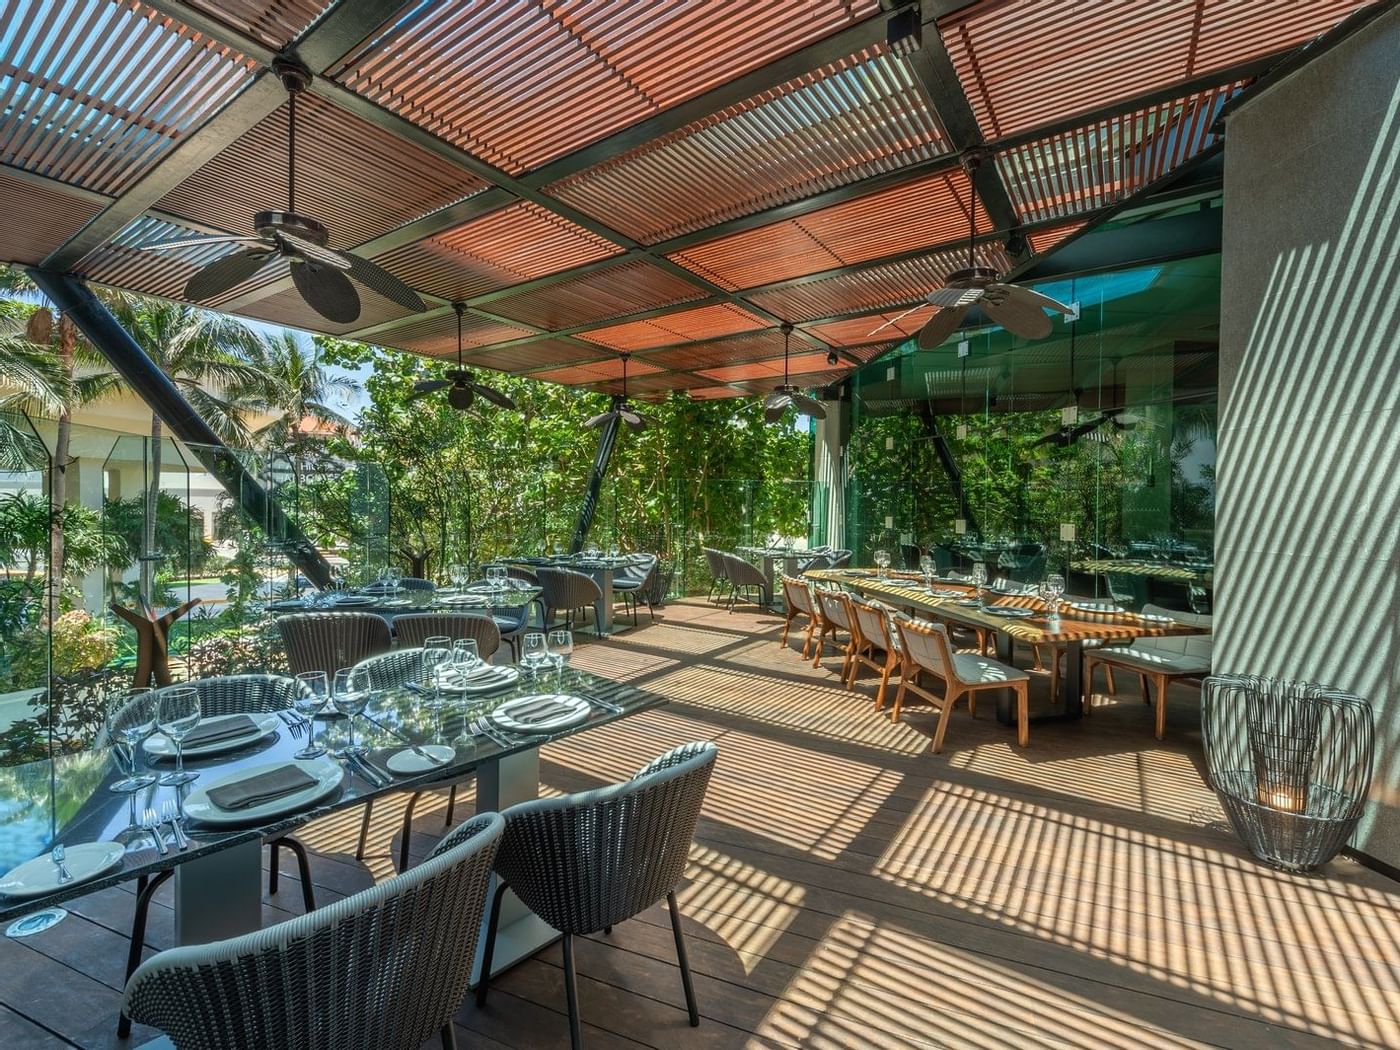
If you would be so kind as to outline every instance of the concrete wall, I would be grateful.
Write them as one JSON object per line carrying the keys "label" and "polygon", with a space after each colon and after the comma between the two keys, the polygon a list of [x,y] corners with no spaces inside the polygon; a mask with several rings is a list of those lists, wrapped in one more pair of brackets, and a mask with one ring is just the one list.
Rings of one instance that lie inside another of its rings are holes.
{"label": "concrete wall", "polygon": [[1378,758],[1372,806],[1354,845],[1388,864],[1400,867],[1400,476],[1400,10],[1394,10],[1239,110],[1227,124],[1221,324],[1221,417],[1218,441],[1216,669],[1303,678],[1353,690],[1372,700],[1378,719]]}

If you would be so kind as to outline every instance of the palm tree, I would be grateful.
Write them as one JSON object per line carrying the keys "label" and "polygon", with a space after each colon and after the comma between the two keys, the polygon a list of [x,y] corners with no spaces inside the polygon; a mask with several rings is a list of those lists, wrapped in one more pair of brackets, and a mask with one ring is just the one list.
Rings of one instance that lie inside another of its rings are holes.
{"label": "palm tree", "polygon": [[[77,326],[64,314],[56,322],[51,308],[43,305],[30,309],[27,304],[10,298],[5,312],[13,317],[24,316],[24,334],[6,337],[0,345],[0,379],[15,390],[0,403],[0,407],[50,415],[57,421],[50,487],[52,522],[49,559],[51,588],[60,588],[66,576],[66,548],[63,528],[67,502],[67,471],[70,461],[72,414],[74,409],[106,397],[121,386],[120,377],[108,367],[105,358],[81,338]],[[0,269],[0,292],[27,297],[35,292],[34,286],[20,270],[8,267]],[[33,463],[32,437],[21,432],[11,424],[6,424],[7,433],[0,436],[0,444]]]}
{"label": "palm tree", "polygon": [[[184,398],[221,440],[232,445],[246,444],[248,432],[242,418],[245,409],[280,397],[281,386],[252,361],[258,352],[256,334],[239,321],[180,304],[125,295],[114,302],[114,313],[130,335],[179,388]],[[154,547],[162,458],[163,427],[159,414],[151,413],[150,473],[145,502],[143,548],[140,570],[140,590],[144,600],[150,601],[154,579]]]}
{"label": "palm tree", "polygon": [[264,381],[253,396],[268,393],[275,394],[263,404],[277,414],[255,433],[254,438],[266,447],[289,449],[300,481],[302,452],[309,437],[303,426],[308,421],[320,421],[343,427],[349,426],[349,420],[329,403],[334,400],[346,399],[359,388],[350,377],[333,373],[322,364],[314,348],[308,348],[305,338],[295,333],[284,330],[259,339],[252,360],[263,373]]}

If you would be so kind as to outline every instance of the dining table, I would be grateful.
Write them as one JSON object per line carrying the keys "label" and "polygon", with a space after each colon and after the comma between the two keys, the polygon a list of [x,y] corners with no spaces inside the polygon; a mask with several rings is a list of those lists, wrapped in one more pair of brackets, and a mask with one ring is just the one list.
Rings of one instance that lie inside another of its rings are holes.
{"label": "dining table", "polygon": [[764,547],[742,546],[737,548],[739,552],[759,560],[761,570],[767,582],[770,594],[777,598],[781,589],[775,586],[778,566],[782,565],[782,570],[786,575],[794,577],[799,575],[800,562],[813,557],[813,552],[803,549],[783,547]]}
{"label": "dining table", "polygon": [[614,632],[616,625],[613,606],[615,595],[614,584],[617,572],[635,563],[636,555],[591,555],[582,553],[575,555],[561,555],[546,559],[534,558],[508,558],[502,560],[526,565],[531,568],[550,567],[566,568],[588,575],[599,586],[600,596],[594,603],[595,630],[598,635],[606,637]]}
{"label": "dining table", "polygon": [[[1084,604],[1060,601],[1059,617],[1052,623],[1046,603],[1038,594],[982,588],[980,602],[975,585],[935,578],[930,588],[920,574],[857,569],[813,570],[804,575],[808,580],[842,586],[857,593],[907,611],[967,627],[995,638],[995,656],[1005,664],[1013,662],[1015,642],[1061,649],[1064,653],[1065,679],[1060,710],[1031,716],[1031,724],[1077,720],[1083,717],[1083,652],[1087,643],[1127,644],[1138,638],[1210,633],[1210,628],[1198,623],[1179,621],[1171,617],[1139,614],[1102,603]],[[997,716],[1002,724],[1013,725],[1016,717],[1009,694],[998,697]]]}
{"label": "dining table", "polygon": [[1123,557],[1119,558],[1098,558],[1078,560],[1071,564],[1071,569],[1088,574],[1110,574],[1145,577],[1179,582],[1194,583],[1208,586],[1213,583],[1213,564],[1208,561],[1168,561],[1159,559]]}
{"label": "dining table", "polygon": [[274,600],[266,604],[267,611],[275,615],[303,612],[370,612],[382,616],[391,626],[398,615],[427,612],[443,613],[456,612],[487,615],[504,610],[517,610],[537,599],[542,592],[540,587],[521,580],[510,580],[504,590],[492,590],[480,581],[462,588],[444,587],[433,590],[402,590],[396,595],[374,588],[342,594],[323,592],[309,596]]}
{"label": "dining table", "polygon": [[[667,702],[665,697],[573,668],[528,672],[491,695],[439,694],[414,684],[373,691],[362,716],[319,716],[314,723],[316,743],[334,751],[347,742],[353,722],[355,740],[368,749],[368,766],[328,754],[314,760],[293,757],[306,743],[309,725],[291,710],[261,717],[266,733],[225,754],[185,758],[185,768],[200,774],[192,784],[176,788],[153,785],[130,795],[109,790],[117,775],[109,752],[89,749],[0,770],[0,873],[47,854],[60,842],[71,858],[81,844],[113,842],[125,847],[114,867],[97,876],[21,897],[0,895],[0,925],[23,919],[100,889],[174,869],[175,941],[182,945],[210,942],[259,929],[262,921],[262,847],[266,840],[388,794],[429,789],[475,773],[478,812],[497,811],[539,796],[540,748],[548,742],[591,732]],[[202,791],[221,781],[243,781],[261,771],[290,769],[306,772],[318,783],[303,804],[278,812],[219,810]],[[507,893],[492,968],[493,975],[534,953],[560,935]],[[564,694],[578,711],[573,723],[547,730],[519,722],[510,728],[497,721],[503,704],[535,694]],[[147,807],[159,814],[170,801],[183,816],[184,846],[168,821],[153,834],[141,821]],[[167,772],[171,766],[146,752],[151,772]],[[421,753],[441,761],[412,761]],[[480,948],[473,980],[480,980]],[[196,804],[207,819],[195,819]]]}

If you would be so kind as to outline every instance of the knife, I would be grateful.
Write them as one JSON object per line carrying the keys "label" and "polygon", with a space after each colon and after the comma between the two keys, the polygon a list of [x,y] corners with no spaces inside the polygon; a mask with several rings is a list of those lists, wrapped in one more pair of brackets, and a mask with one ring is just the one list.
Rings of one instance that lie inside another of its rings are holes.
{"label": "knife", "polygon": [[585,701],[611,713],[620,714],[624,713],[623,708],[619,705],[601,699],[589,694],[579,694]]}
{"label": "knife", "polygon": [[390,781],[379,774],[358,755],[349,755],[347,760],[361,776],[374,787],[386,787]]}

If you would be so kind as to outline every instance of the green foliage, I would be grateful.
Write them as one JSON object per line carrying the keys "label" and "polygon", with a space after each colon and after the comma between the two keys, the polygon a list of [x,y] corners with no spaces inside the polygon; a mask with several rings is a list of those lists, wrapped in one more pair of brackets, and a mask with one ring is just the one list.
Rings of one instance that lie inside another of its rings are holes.
{"label": "green foliage", "polygon": [[[178,495],[160,490],[157,500],[154,543],[166,569],[181,575],[203,573],[213,556],[213,547],[204,537],[202,512],[189,507]],[[141,553],[145,520],[146,497],[138,496],[127,499],[106,499],[103,514],[107,531],[117,542],[116,556],[107,562],[110,568],[120,572],[134,564]]]}

